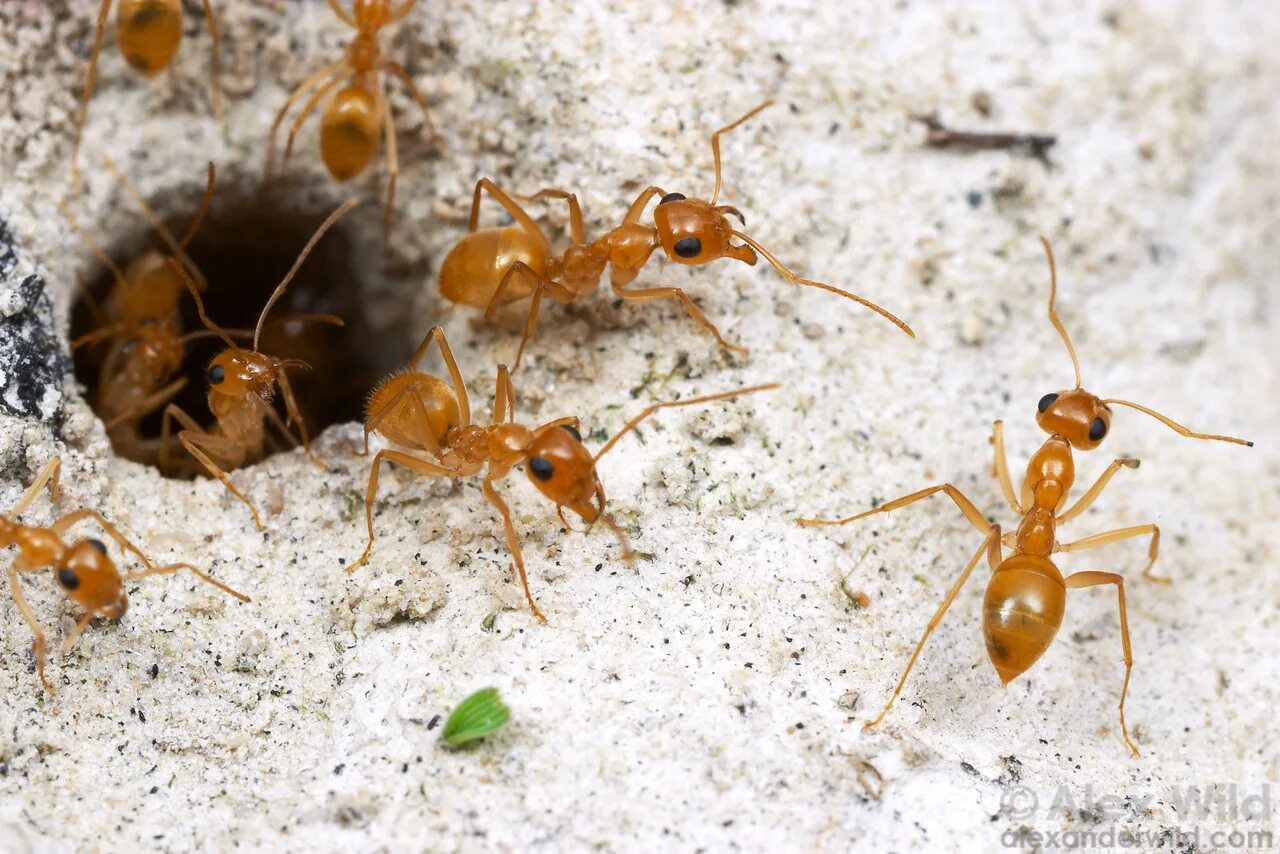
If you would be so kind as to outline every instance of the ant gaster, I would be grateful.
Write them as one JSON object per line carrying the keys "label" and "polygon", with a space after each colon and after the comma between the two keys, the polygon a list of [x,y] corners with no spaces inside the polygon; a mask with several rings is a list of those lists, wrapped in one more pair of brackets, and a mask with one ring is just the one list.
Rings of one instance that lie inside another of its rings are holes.
{"label": "ant gaster", "polygon": [[[1145,577],[1158,581],[1150,573],[1158,552],[1159,529],[1153,524],[1113,530],[1065,543],[1056,540],[1056,527],[1077,517],[1090,506],[1121,467],[1137,468],[1138,459],[1116,459],[1078,501],[1064,511],[1075,476],[1073,452],[1097,449],[1109,432],[1113,405],[1131,407],[1152,416],[1185,437],[1253,445],[1235,437],[1197,433],[1144,406],[1122,399],[1103,399],[1083,389],[1078,355],[1055,309],[1056,272],[1050,243],[1041,237],[1049,261],[1051,280],[1048,317],[1064,342],[1075,367],[1075,388],[1045,395],[1038,403],[1037,424],[1050,435],[1028,464],[1019,495],[1015,493],[1004,450],[1001,421],[994,423],[995,471],[1010,508],[1023,518],[1017,530],[1002,537],[1000,526],[990,524],[974,503],[950,483],[927,488],[851,517],[834,521],[800,519],[802,525],[841,525],[897,509],[942,491],[950,498],[984,539],[928,624],[884,710],[864,728],[874,727],[886,716],[926,643],[985,551],[992,574],[986,590],[983,609],[983,628],[989,657],[1004,685],[1031,667],[1051,645],[1063,618],[1068,590],[1115,584],[1125,671],[1119,702],[1120,726],[1126,744],[1135,756],[1138,752],[1125,724],[1124,705],[1133,661],[1129,635],[1123,576],[1112,572],[1080,571],[1064,577],[1051,558],[1054,553],[1091,549],[1134,537],[1151,536]],[[1002,556],[1002,546],[1013,549],[1009,557]]]}
{"label": "ant gaster", "polygon": [[[365,503],[368,542],[361,556],[345,568],[349,573],[368,561],[374,545],[373,511],[382,462],[392,462],[430,477],[483,477],[482,492],[502,517],[507,541],[530,610],[540,622],[547,622],[529,591],[522,553],[510,509],[494,485],[522,464],[533,486],[556,506],[560,521],[568,528],[563,510],[569,509],[589,524],[601,520],[615,532],[622,544],[625,561],[634,556],[624,532],[605,511],[606,495],[596,469],[599,461],[619,439],[660,409],[687,406],[735,397],[778,387],[770,384],[649,406],[626,424],[594,455],[583,446],[577,417],[561,417],[534,428],[515,423],[515,394],[506,365],[499,367],[490,425],[473,424],[466,386],[441,327],[430,330],[411,359],[409,368],[388,377],[370,393],[364,430],[366,455],[369,435],[376,432],[407,450],[385,449],[378,452],[372,462]],[[436,341],[451,378],[449,383],[417,369],[432,343]]]}
{"label": "ant gaster", "polygon": [[[743,214],[734,206],[718,204],[721,188],[720,138],[770,105],[767,101],[710,136],[716,181],[710,200],[695,199],[651,185],[640,193],[618,226],[589,244],[586,240],[582,212],[576,195],[559,189],[544,189],[526,200],[561,199],[568,204],[571,245],[560,255],[553,254],[546,233],[515,199],[485,177],[477,183],[470,212],[469,233],[445,256],[440,275],[440,292],[451,301],[484,309],[489,320],[502,304],[531,297],[531,304],[513,371],[518,369],[526,346],[534,330],[541,300],[546,297],[563,304],[591,295],[608,267],[614,295],[628,301],[678,300],[690,316],[729,350],[747,352],[743,347],[729,343],[683,289],[673,287],[626,289],[659,249],[672,263],[698,267],[727,257],[753,266],[760,255],[787,281],[832,292],[870,308],[914,338],[914,333],[903,321],[868,300],[828,284],[800,278],[752,238],[731,223],[730,215],[745,225]],[[481,197],[487,191],[516,221],[511,225],[478,230]],[[652,227],[639,221],[650,201],[657,197]]]}
{"label": "ant gaster", "polygon": [[[117,38],[121,52],[130,67],[145,78],[152,79],[169,67],[178,51],[183,35],[183,16],[181,0],[116,0]],[[72,186],[79,187],[78,153],[89,104],[95,86],[98,60],[113,0],[102,0],[96,24],[95,37],[76,127],[71,164]],[[209,0],[202,0],[211,39],[210,88],[214,117],[220,120],[222,116],[221,94],[218,83],[218,62],[220,38],[216,18]]]}
{"label": "ant gaster", "polygon": [[287,166],[296,134],[321,101],[340,85],[347,84],[335,94],[322,115],[320,134],[320,150],[328,171],[340,183],[358,176],[368,167],[377,151],[380,139],[385,139],[388,167],[388,187],[384,219],[390,224],[398,173],[398,162],[394,120],[383,88],[381,74],[386,71],[399,78],[422,110],[427,135],[438,142],[439,136],[432,124],[425,99],[402,66],[383,57],[378,42],[379,30],[406,17],[418,0],[408,0],[393,10],[390,0],[355,0],[351,12],[346,11],[338,0],[328,0],[332,10],[344,22],[357,31],[343,57],[319,70],[304,80],[287,99],[277,114],[269,133],[265,178],[269,181],[273,173],[276,132],[287,113],[299,99],[314,91],[294,120],[288,135],[283,160]]}
{"label": "ant gaster", "polygon": [[[260,531],[266,528],[254,503],[236,487],[219,463],[231,470],[261,456],[267,439],[266,423],[272,423],[289,442],[295,441],[288,425],[296,425],[304,451],[318,466],[325,467],[311,452],[308,434],[287,377],[287,368],[307,368],[306,363],[293,359],[279,359],[257,351],[267,315],[319,240],[336,221],[359,202],[351,199],[330,214],[309,240],[282,281],[268,299],[257,320],[250,349],[237,346],[230,333],[209,319],[198,291],[181,266],[170,264],[178,272],[195,300],[202,323],[227,344],[227,348],[213,357],[206,370],[209,409],[217,421],[212,429],[204,431],[194,419],[174,403],[167,406],[162,420],[160,456],[163,465],[167,464],[171,418],[183,426],[176,439],[213,476],[249,508]],[[278,388],[288,416],[287,423],[276,411],[272,403]],[[316,314],[310,318],[342,325],[339,318]]]}
{"label": "ant gaster", "polygon": [[[129,540],[97,511],[83,508],[64,515],[47,527],[27,526],[15,521],[32,503],[47,483],[52,500],[57,501],[60,459],[56,457],[44,466],[22,498],[7,516],[0,516],[0,547],[17,546],[20,551],[8,569],[10,594],[34,636],[33,647],[38,677],[49,695],[57,691],[45,675],[46,641],[42,628],[22,590],[19,574],[51,569],[62,592],[84,612],[62,644],[61,655],[67,653],[93,618],[118,620],[125,616],[130,603],[124,584],[144,577],[188,570],[203,581],[246,603],[249,598],[187,563],[178,563],[156,566]],[[122,574],[99,539],[79,539],[69,544],[62,538],[71,526],[84,519],[96,522],[121,549],[132,553],[141,560],[146,568]]]}

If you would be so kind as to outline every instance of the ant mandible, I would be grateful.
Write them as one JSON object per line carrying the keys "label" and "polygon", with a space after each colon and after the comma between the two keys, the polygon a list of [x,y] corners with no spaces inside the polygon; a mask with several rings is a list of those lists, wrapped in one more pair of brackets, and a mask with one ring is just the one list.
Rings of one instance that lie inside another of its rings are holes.
{"label": "ant mandible", "polygon": [[[170,65],[180,46],[183,32],[182,7],[181,0],[117,0],[117,37],[122,54],[131,68],[147,79],[152,79]],[[97,20],[94,43],[76,127],[71,163],[72,186],[79,188],[78,153],[89,104],[95,84],[98,59],[104,37],[112,0],[102,0]],[[212,42],[210,74],[211,98],[215,119],[222,120],[221,94],[218,83],[218,61],[220,37],[216,18],[209,0],[202,0]]]}
{"label": "ant mandible", "polygon": [[64,202],[62,212],[94,255],[114,277],[115,284],[108,299],[107,309],[104,313],[86,290],[84,297],[98,319],[98,327],[72,342],[72,350],[107,341],[107,352],[100,365],[95,407],[116,450],[136,460],[154,457],[156,449],[138,435],[137,422],[166,403],[186,385],[186,378],[171,379],[183,361],[186,343],[211,334],[205,329],[183,335],[178,303],[184,292],[183,280],[170,265],[170,259],[186,268],[204,287],[204,279],[185,251],[209,210],[216,179],[214,163],[208,164],[207,185],[198,211],[182,240],[178,242],[108,156],[102,155],[104,163],[169,250],[168,256],[157,249],[148,250],[123,269],[118,266],[79,225]]}
{"label": "ant mandible", "polygon": [[[1050,435],[1028,464],[1019,495],[1015,494],[1004,450],[1001,421],[994,423],[995,470],[1008,505],[1023,519],[1016,531],[1002,536],[999,524],[990,524],[971,500],[952,484],[934,486],[891,501],[875,509],[840,520],[800,519],[801,526],[842,525],[900,508],[942,491],[950,498],[984,539],[928,624],[893,693],[879,715],[863,727],[868,730],[880,723],[901,691],[924,646],[985,552],[992,574],[984,597],[983,628],[988,655],[1004,685],[1031,667],[1051,645],[1063,618],[1068,590],[1115,584],[1125,671],[1119,702],[1120,725],[1125,742],[1134,755],[1139,755],[1125,724],[1124,704],[1133,663],[1128,627],[1123,575],[1109,572],[1081,571],[1064,577],[1052,560],[1052,554],[1095,548],[1138,536],[1151,536],[1145,577],[1162,582],[1150,574],[1158,552],[1159,530],[1153,523],[1109,531],[1064,544],[1056,540],[1056,527],[1077,517],[1090,506],[1120,467],[1137,468],[1138,459],[1116,459],[1070,509],[1063,511],[1076,476],[1072,452],[1097,449],[1110,430],[1111,405],[1129,406],[1155,418],[1185,437],[1253,446],[1252,442],[1227,436],[1197,433],[1148,408],[1126,400],[1101,398],[1083,389],[1077,353],[1055,309],[1056,273],[1051,246],[1042,236],[1050,267],[1049,319],[1065,343],[1075,370],[1075,388],[1045,395],[1038,403],[1037,424]],[[1002,546],[1013,549],[1008,558],[1002,556]]]}
{"label": "ant mandible", "polygon": [[306,78],[287,99],[277,114],[269,133],[264,179],[269,181],[273,172],[276,133],[285,116],[297,100],[315,90],[293,122],[287,138],[283,160],[287,166],[296,134],[325,97],[341,84],[348,84],[336,93],[322,115],[320,134],[320,150],[328,171],[338,182],[345,182],[359,175],[368,167],[376,153],[380,138],[385,138],[388,167],[388,188],[384,221],[390,226],[398,172],[398,162],[394,122],[380,76],[382,72],[390,72],[401,80],[423,112],[427,136],[439,144],[439,135],[432,124],[425,99],[401,65],[383,57],[377,39],[379,30],[406,17],[418,0],[408,0],[393,10],[390,0],[355,0],[351,12],[346,11],[337,0],[328,0],[336,16],[357,31],[345,55]]}
{"label": "ant mandible", "polygon": [[[18,574],[51,569],[60,589],[85,612],[62,643],[61,654],[65,656],[93,618],[119,620],[125,616],[129,603],[125,583],[145,577],[188,570],[203,581],[246,603],[251,599],[186,562],[156,566],[113,525],[94,509],[80,509],[64,515],[47,527],[27,526],[15,521],[32,503],[47,483],[52,501],[58,501],[60,458],[55,457],[43,467],[30,487],[8,515],[0,517],[0,547],[17,546],[20,551],[7,570],[10,594],[34,636],[33,645],[38,677],[48,693],[55,696],[56,690],[45,674],[46,640],[42,629],[22,590]],[[84,519],[93,520],[122,550],[133,553],[146,568],[121,574],[101,540],[86,538],[69,544],[62,538],[70,527]]]}
{"label": "ant mandible", "polygon": [[[832,292],[872,309],[913,338],[914,334],[905,322],[868,300],[828,284],[800,278],[751,237],[731,225],[729,215],[746,225],[742,213],[734,206],[718,204],[722,185],[720,136],[740,126],[772,103],[767,101],[710,136],[716,182],[710,200],[694,199],[652,185],[640,193],[618,226],[591,243],[586,242],[582,212],[576,195],[560,189],[543,189],[526,200],[561,199],[568,204],[571,244],[561,255],[554,255],[545,232],[515,199],[485,177],[476,184],[467,234],[447,255],[440,270],[440,293],[453,302],[486,309],[485,318],[490,320],[501,305],[531,296],[532,300],[513,370],[517,370],[536,323],[540,303],[544,296],[561,303],[577,301],[594,292],[607,268],[611,268],[610,283],[616,296],[627,301],[679,300],[686,312],[728,350],[746,353],[746,348],[728,342],[683,289],[673,287],[625,289],[636,278],[654,252],[660,249],[669,260],[685,266],[701,266],[727,257],[754,266],[761,255],[786,281]],[[478,230],[480,202],[486,191],[515,219],[515,224]],[[649,202],[659,196],[652,227],[639,222]]]}
{"label": "ant mandible", "polygon": [[[306,363],[295,359],[278,359],[257,350],[267,315],[320,239],[338,219],[359,203],[351,199],[335,210],[317,229],[263,307],[253,333],[251,348],[238,347],[230,333],[209,319],[198,290],[183,268],[171,261],[170,266],[181,275],[195,301],[202,324],[226,343],[228,347],[213,357],[205,372],[209,384],[208,406],[217,421],[211,430],[202,429],[191,416],[172,402],[165,408],[161,426],[160,455],[162,467],[169,464],[171,419],[183,426],[176,438],[192,456],[250,509],[258,530],[266,530],[254,502],[236,487],[226,472],[215,460],[232,470],[261,455],[267,439],[266,423],[272,423],[288,441],[295,441],[288,424],[296,424],[305,453],[318,466],[326,468],[311,451],[308,434],[287,377],[287,368],[307,368]],[[272,403],[278,388],[288,416],[287,423],[276,411]],[[307,318],[341,325],[341,319],[325,315],[312,315]]]}
{"label": "ant mandible", "polygon": [[[373,512],[382,462],[392,462],[429,477],[471,477],[483,474],[482,492],[502,517],[507,541],[528,606],[539,622],[547,622],[529,590],[521,548],[509,507],[493,485],[522,463],[532,485],[555,504],[561,523],[570,528],[563,511],[566,507],[590,524],[600,519],[618,535],[626,561],[634,559],[626,534],[605,511],[606,495],[596,469],[600,459],[626,434],[660,409],[686,406],[727,399],[779,387],[776,383],[651,405],[625,424],[594,456],[583,446],[577,416],[557,418],[533,429],[515,422],[515,395],[507,366],[499,365],[491,421],[488,427],[472,423],[467,389],[441,327],[431,329],[414,354],[407,369],[387,377],[370,393],[364,430],[366,456],[370,434],[376,432],[407,450],[384,449],[377,453],[372,462],[365,503],[368,543],[359,558],[345,568],[349,574],[369,560],[374,544]],[[418,366],[433,342],[437,342],[451,382],[420,371]]]}

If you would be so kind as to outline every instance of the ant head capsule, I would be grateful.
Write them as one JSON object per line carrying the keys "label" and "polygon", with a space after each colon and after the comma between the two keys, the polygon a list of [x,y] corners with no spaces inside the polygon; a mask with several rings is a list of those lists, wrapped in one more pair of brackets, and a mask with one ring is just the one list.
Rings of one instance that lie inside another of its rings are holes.
{"label": "ant head capsule", "polygon": [[592,500],[597,493],[597,479],[593,456],[581,443],[576,430],[565,427],[546,430],[524,449],[526,471],[531,482],[544,495],[558,505],[569,508],[589,523],[598,519],[602,508],[596,506]]}
{"label": "ant head capsule", "polygon": [[111,619],[120,619],[128,610],[128,597],[121,577],[114,562],[108,555],[104,543],[94,539],[86,539],[77,542],[69,548],[63,561],[55,569],[56,580],[67,597],[91,613]]}
{"label": "ant head capsule", "polygon": [[243,398],[248,393],[252,393],[267,401],[271,400],[274,394],[276,365],[270,358],[255,352],[236,348],[224,350],[213,358],[205,372],[210,394],[230,398]]}
{"label": "ant head capsule", "polygon": [[1041,398],[1038,407],[1037,422],[1047,433],[1063,436],[1076,450],[1092,450],[1101,444],[1109,430],[1111,410],[1102,400],[1082,389],[1048,394]]}
{"label": "ant head capsule", "polygon": [[751,247],[730,244],[733,230],[727,216],[731,214],[742,220],[742,213],[730,206],[716,206],[702,199],[689,199],[678,193],[670,193],[663,197],[654,210],[654,221],[662,247],[668,258],[678,263],[688,265],[700,265],[728,257],[754,266],[758,258]]}

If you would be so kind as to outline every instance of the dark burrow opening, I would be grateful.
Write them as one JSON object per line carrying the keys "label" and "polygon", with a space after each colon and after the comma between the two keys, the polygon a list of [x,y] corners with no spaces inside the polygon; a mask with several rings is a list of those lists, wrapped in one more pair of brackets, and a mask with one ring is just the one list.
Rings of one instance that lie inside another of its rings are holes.
{"label": "dark burrow opening", "polygon": [[[366,394],[381,377],[403,366],[412,352],[407,328],[374,328],[366,302],[372,291],[385,292],[381,238],[370,252],[365,218],[371,211],[356,209],[337,223],[319,241],[269,315],[258,350],[273,357],[305,360],[310,370],[292,369],[288,375],[308,430],[313,438],[330,424],[360,421]],[[187,251],[209,284],[204,299],[209,318],[227,329],[252,329],[265,302],[331,209],[289,209],[255,198],[229,202],[216,192],[210,212]],[[188,342],[179,375],[188,381],[172,400],[206,429],[215,421],[208,408],[206,370],[211,359],[227,345],[215,337]],[[96,413],[103,417],[103,399],[98,390],[110,345],[80,346],[73,354],[75,373]],[[121,268],[149,248],[163,249],[163,245],[138,216],[132,230],[120,240],[101,234],[91,235]],[[160,406],[137,420],[138,445],[111,436],[116,453],[153,466],[164,406]],[[100,326],[101,317],[82,294],[73,307],[70,332],[72,341]],[[98,306],[106,306],[115,281],[111,273],[100,266],[86,290]],[[193,299],[184,292],[180,305],[183,332],[203,329]],[[164,474],[188,477],[192,472],[185,449],[174,443],[173,459],[187,461]],[[288,318],[314,313],[341,316],[343,327]],[[196,207],[193,200],[190,213],[165,222],[176,236],[184,234]],[[276,411],[285,412],[277,397]]]}

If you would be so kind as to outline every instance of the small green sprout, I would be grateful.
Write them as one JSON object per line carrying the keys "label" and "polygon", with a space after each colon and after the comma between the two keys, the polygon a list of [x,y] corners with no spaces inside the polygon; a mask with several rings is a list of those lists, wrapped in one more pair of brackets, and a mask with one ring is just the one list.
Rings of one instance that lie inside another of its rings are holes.
{"label": "small green sprout", "polygon": [[461,702],[448,718],[442,732],[442,737],[449,746],[456,747],[491,734],[506,724],[509,718],[509,710],[501,700],[496,688],[486,688],[471,695]]}

